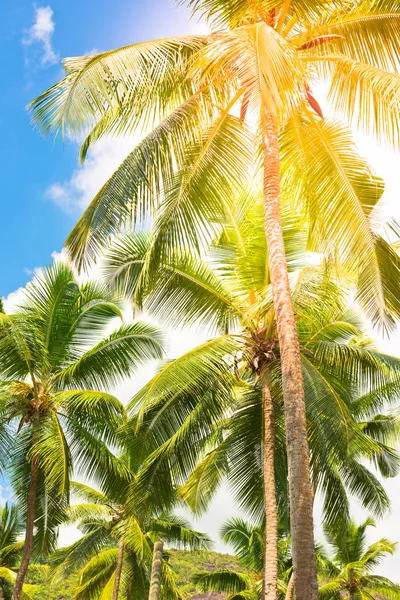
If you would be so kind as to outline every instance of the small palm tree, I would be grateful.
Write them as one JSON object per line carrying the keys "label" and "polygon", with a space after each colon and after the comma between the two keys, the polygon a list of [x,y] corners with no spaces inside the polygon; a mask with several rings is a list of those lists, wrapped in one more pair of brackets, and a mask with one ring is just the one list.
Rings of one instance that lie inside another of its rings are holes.
{"label": "small palm tree", "polygon": [[175,586],[173,573],[168,562],[168,555],[163,548],[164,542],[175,546],[196,549],[207,549],[211,540],[205,535],[192,530],[185,519],[169,514],[155,514],[150,504],[144,512],[142,506],[140,511],[141,517],[133,515],[129,506],[129,490],[135,477],[132,471],[125,469],[125,480],[116,485],[112,494],[105,495],[97,490],[83,484],[74,483],[74,492],[83,499],[84,503],[72,506],[67,511],[70,520],[77,523],[84,535],[72,545],[56,552],[53,558],[58,565],[54,575],[56,580],[68,573],[80,570],[80,582],[75,596],[76,600],[99,600],[103,598],[141,600],[147,597],[157,600],[160,598],[180,600],[181,596]]}
{"label": "small palm tree", "polygon": [[[241,573],[227,569],[219,570],[212,572],[202,572],[194,574],[193,583],[203,592],[217,591],[228,595],[228,600],[258,600],[261,596],[263,574],[265,533],[263,527],[256,526],[240,518],[234,518],[226,521],[221,530],[221,537],[223,542],[232,546],[245,572]],[[285,539],[282,535],[280,542],[280,557],[283,563],[287,557],[287,544]]]}
{"label": "small palm tree", "polygon": [[109,459],[108,444],[117,444],[116,431],[125,418],[124,408],[115,397],[104,391],[129,375],[139,363],[162,356],[162,344],[159,330],[145,323],[123,324],[106,338],[105,332],[115,320],[121,320],[121,308],[113,296],[105,287],[90,283],[80,284],[70,266],[60,262],[42,272],[27,286],[22,304],[14,314],[0,314],[0,375],[2,379],[0,419],[3,426],[13,426],[15,438],[9,463],[12,480],[25,521],[25,540],[21,562],[11,600],[19,600],[33,550],[42,555],[54,548],[58,526],[63,521],[69,494],[69,484],[72,468],[92,476],[106,463],[110,468],[103,472],[104,484],[112,485],[116,474]]}
{"label": "small palm tree", "polygon": [[334,551],[334,556],[329,566],[328,575],[331,581],[322,585],[319,590],[319,600],[339,600],[346,598],[353,600],[360,598],[386,598],[396,600],[400,598],[400,586],[386,578],[373,573],[387,555],[392,555],[395,551],[397,545],[384,538],[368,546],[366,542],[366,531],[368,527],[375,527],[374,519],[368,518],[363,524],[357,525],[354,521],[350,521],[345,528],[334,529],[330,527],[325,528],[326,536]]}

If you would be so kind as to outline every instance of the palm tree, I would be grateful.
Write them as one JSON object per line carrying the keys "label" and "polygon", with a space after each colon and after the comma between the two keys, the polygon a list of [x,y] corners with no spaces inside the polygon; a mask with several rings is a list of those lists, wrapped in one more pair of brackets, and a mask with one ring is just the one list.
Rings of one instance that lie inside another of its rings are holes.
{"label": "palm tree", "polygon": [[[175,325],[196,323],[222,334],[165,367],[135,399],[143,405],[139,422],[147,410],[154,451],[162,440],[159,454],[165,462],[170,460],[173,473],[183,463],[191,470],[211,438],[213,449],[196,470],[190,494],[198,511],[208,492],[212,493],[226,463],[231,465],[230,477],[239,499],[260,516],[266,511],[268,543],[265,579],[273,580],[276,589],[278,574],[278,512],[275,475],[280,474],[278,484],[281,507],[286,493],[286,467],[279,362],[279,349],[271,300],[268,291],[269,278],[265,241],[259,217],[263,206],[251,195],[242,205],[234,222],[210,249],[208,260],[195,260],[186,253],[177,254],[171,262],[162,262],[149,281],[143,276],[150,239],[144,232],[126,236],[114,243],[107,257],[105,275],[139,308],[143,308],[155,318]],[[373,348],[357,347],[362,337],[360,318],[346,309],[346,294],[332,279],[329,268],[297,270],[307,259],[304,249],[304,239],[295,223],[289,221],[285,234],[289,268],[297,279],[293,294],[300,340],[306,393],[314,488],[322,486],[326,495],[326,518],[348,514],[345,480],[359,490],[367,503],[380,498],[381,510],[386,503],[383,491],[368,471],[357,461],[339,476],[350,455],[348,433],[352,426],[352,401],[364,393],[363,386],[375,391],[375,401],[382,397],[395,398],[398,391],[398,360],[378,354]],[[236,379],[232,374],[232,370],[253,382],[264,376],[256,388],[232,392]],[[369,408],[355,414],[357,422],[379,414],[379,405]],[[375,460],[383,448],[372,450],[369,440],[365,440],[367,454]],[[339,463],[332,462],[329,443],[335,444]],[[360,441],[357,423],[354,451],[356,457]],[[260,432],[263,436],[264,455],[259,457]],[[263,476],[267,481],[265,499],[261,495]],[[217,443],[215,427],[221,428],[222,441]],[[236,356],[236,366],[226,359],[226,355]],[[392,381],[392,393],[381,386]],[[173,461],[173,452],[179,452],[180,461]],[[162,497],[163,491],[159,485],[156,497]],[[393,451],[388,448],[388,462]],[[264,427],[259,421],[263,412]],[[395,445],[395,438],[386,441]],[[263,474],[258,470],[263,463]]]}
{"label": "palm tree", "polygon": [[[193,583],[203,592],[217,591],[228,595],[229,600],[258,600],[261,596],[264,565],[264,544],[265,536],[264,527],[254,525],[241,518],[234,518],[226,521],[222,526],[221,537],[224,543],[232,545],[235,553],[246,573],[240,573],[228,569],[224,569],[211,572],[202,572],[194,574]],[[280,555],[282,570],[285,569],[289,557],[287,539],[282,535],[280,542]]]}
{"label": "palm tree", "polygon": [[353,600],[360,598],[389,598],[395,600],[400,598],[400,586],[392,582],[387,578],[373,574],[378,565],[387,555],[391,555],[395,552],[396,544],[384,538],[368,546],[366,542],[366,531],[368,527],[375,526],[375,522],[370,518],[358,526],[354,521],[350,521],[345,528],[337,529],[326,527],[325,532],[334,552],[333,562],[329,565],[329,575],[332,581],[321,586],[319,592],[319,599],[338,600],[342,598]]}
{"label": "palm tree", "polygon": [[11,600],[19,600],[33,549],[43,555],[54,547],[57,529],[63,519],[69,492],[69,479],[73,468],[92,476],[105,464],[109,464],[109,470],[104,472],[104,485],[111,485],[116,475],[108,456],[107,444],[116,444],[116,431],[125,418],[124,408],[116,398],[103,390],[128,376],[131,370],[146,360],[158,358],[162,355],[162,344],[159,329],[143,323],[123,324],[105,337],[106,328],[122,316],[121,309],[113,296],[105,287],[90,283],[80,284],[68,264],[57,263],[41,273],[27,286],[21,306],[12,315],[0,314],[0,375],[3,380],[0,392],[2,425],[15,424],[15,440],[10,460],[12,482],[26,519],[25,540],[21,563]]}
{"label": "palm tree", "polygon": [[[84,484],[74,484],[74,492],[86,502],[72,506],[67,510],[70,520],[77,523],[84,535],[69,547],[61,549],[55,553],[54,560],[58,565],[54,575],[56,579],[76,570],[80,571],[80,583],[75,596],[76,600],[96,600],[103,598],[141,600],[149,594],[151,599],[168,598],[179,600],[181,596],[175,586],[172,570],[168,562],[168,555],[163,549],[164,542],[177,546],[195,549],[207,549],[210,541],[206,535],[192,530],[185,519],[171,514],[155,514],[150,503],[144,514],[142,505],[140,515],[134,515],[129,504],[129,489],[136,475],[128,469],[125,472],[126,481],[120,481],[110,493],[106,495]],[[151,564],[157,561],[156,574]]]}
{"label": "palm tree", "polygon": [[[400,19],[399,5],[395,0],[342,2],[299,0],[187,0],[183,3],[212,20],[219,30],[206,37],[193,36],[132,45],[119,50],[65,61],[66,77],[34,102],[35,120],[45,132],[53,129],[76,133],[90,129],[82,150],[83,157],[89,146],[103,135],[130,133],[141,124],[155,123],[155,129],[139,144],[95,198],[67,240],[69,249],[80,264],[85,254],[92,259],[111,234],[151,213],[156,216],[148,263],[158,260],[183,243],[202,249],[206,236],[229,210],[230,194],[258,171],[256,179],[264,194],[264,223],[282,363],[285,403],[296,588],[297,597],[315,600],[317,596],[310,475],[301,361],[285,257],[280,210],[281,193],[304,203],[311,218],[309,233],[312,246],[340,241],[339,252],[362,272],[359,297],[371,317],[381,322],[399,309],[391,304],[389,314],[385,314],[385,292],[378,275],[383,253],[370,229],[369,216],[379,194],[372,179],[366,187],[359,185],[368,172],[348,143],[349,133],[336,123],[320,122],[321,111],[310,90],[315,75],[331,82],[331,100],[346,118],[398,146],[399,87],[397,39]],[[270,598],[274,597],[273,586],[268,584]]]}

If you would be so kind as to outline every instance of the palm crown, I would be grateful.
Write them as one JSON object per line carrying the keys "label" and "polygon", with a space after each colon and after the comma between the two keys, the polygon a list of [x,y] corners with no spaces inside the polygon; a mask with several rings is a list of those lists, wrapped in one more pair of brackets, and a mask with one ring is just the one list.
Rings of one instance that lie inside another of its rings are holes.
{"label": "palm crown", "polygon": [[369,598],[381,597],[395,600],[400,597],[400,587],[384,577],[373,574],[385,556],[395,553],[396,544],[384,538],[377,541],[368,546],[366,542],[366,528],[376,525],[372,519],[368,518],[364,523],[358,525],[353,521],[349,522],[347,527],[334,530],[326,526],[325,532],[334,552],[333,562],[329,565],[329,574],[333,581],[321,586],[319,593],[321,600],[334,600],[345,597],[351,600],[364,597]]}
{"label": "palm crown", "polygon": [[[260,145],[259,128],[253,128],[260,116],[260,102],[277,110],[281,123],[280,141],[284,200],[309,219],[309,243],[319,249],[328,242],[339,245],[339,252],[353,270],[361,264],[364,274],[360,284],[360,297],[372,318],[379,320],[399,312],[380,272],[390,251],[377,241],[370,227],[371,212],[382,193],[382,182],[372,174],[352,142],[350,133],[338,121],[322,120],[308,108],[309,89],[315,76],[332,81],[331,98],[349,120],[360,118],[365,129],[397,145],[396,133],[398,76],[393,72],[389,87],[385,78],[391,75],[383,69],[397,68],[399,56],[393,37],[399,29],[400,14],[396,1],[340,3],[287,2],[271,1],[216,2],[189,2],[193,9],[212,16],[216,24],[232,28],[202,37],[196,36],[142,43],[92,57],[66,60],[67,77],[34,103],[36,121],[46,129],[62,127],[73,133],[96,124],[84,148],[101,136],[129,134],[142,123],[158,121],[159,125],[143,139],[100,191],[72,233],[67,243],[74,257],[81,260],[83,251],[93,258],[111,234],[119,230],[130,220],[157,214],[150,252],[154,260],[179,246],[200,247],[207,233],[215,234],[215,225],[230,215],[232,190],[242,190],[245,181],[259,173],[262,164],[254,159],[254,148]],[[241,119],[231,110],[241,104]],[[146,74],[151,63],[151,85]]]}
{"label": "palm crown", "polygon": [[[174,515],[155,511],[150,497],[141,497],[139,505],[131,500],[136,480],[141,468],[128,458],[129,454],[124,454],[119,458],[113,457],[120,479],[107,494],[83,484],[74,483],[73,488],[76,496],[84,501],[79,504],[71,506],[67,511],[70,522],[76,522],[84,535],[69,547],[61,549],[53,556],[57,567],[54,575],[57,579],[72,571],[80,571],[80,584],[76,594],[77,600],[95,600],[108,597],[122,598],[141,599],[148,595],[150,584],[150,570],[154,545],[157,540],[161,539],[171,545],[195,549],[205,549],[209,547],[210,541],[206,535],[192,530],[185,519]],[[181,596],[175,586],[173,573],[168,563],[168,554],[164,552],[161,580],[161,598],[178,600]]]}

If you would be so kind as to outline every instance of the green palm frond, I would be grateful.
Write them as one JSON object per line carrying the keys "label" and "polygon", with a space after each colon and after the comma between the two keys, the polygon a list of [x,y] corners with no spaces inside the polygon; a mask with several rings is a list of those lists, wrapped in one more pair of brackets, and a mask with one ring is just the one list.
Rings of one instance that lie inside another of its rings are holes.
{"label": "green palm frond", "polygon": [[75,596],[76,600],[97,600],[104,587],[106,586],[109,580],[113,577],[117,561],[118,549],[111,548],[103,551],[92,558],[85,566],[82,570],[80,576],[80,583],[76,591]]}
{"label": "green palm frond", "polygon": [[[133,299],[134,305],[142,306],[157,319],[161,321],[167,317],[170,325],[193,324],[205,323],[222,332],[232,329],[239,318],[239,310],[229,292],[207,264],[184,253],[180,256],[173,258],[171,264],[161,263],[156,273],[150,275],[151,285],[145,271],[147,254],[151,238],[142,233],[128,235],[117,240],[108,253],[106,259],[104,275],[116,285],[119,290]],[[143,304],[143,297],[147,298]]]}
{"label": "green palm frond", "polygon": [[179,358],[166,364],[160,371],[132,400],[128,410],[133,410],[135,406],[140,405],[142,416],[144,410],[155,406],[162,401],[170,404],[175,399],[184,394],[195,394],[200,390],[208,387],[220,379],[224,373],[231,373],[231,357],[239,348],[238,341],[232,336],[226,335],[206,342],[202,345],[188,352]]}
{"label": "green palm frond", "polygon": [[71,484],[71,491],[76,497],[85,501],[85,502],[99,504],[107,504],[107,496],[103,494],[98,490],[85,484],[78,482],[73,481]]}
{"label": "green palm frond", "polygon": [[229,473],[229,468],[224,441],[219,446],[208,453],[199,463],[189,476],[183,485],[179,489],[179,496],[190,508],[193,513],[198,515],[203,513],[208,509],[209,505],[213,498],[215,493]]}
{"label": "green palm frond", "polygon": [[[212,542],[208,535],[194,530],[190,527],[190,523],[184,518],[176,515],[161,515],[152,523],[150,522],[148,526],[150,536],[158,539],[160,537],[175,548],[179,548],[195,550],[205,550],[210,549]],[[153,536],[151,531],[153,529]]]}
{"label": "green palm frond", "polygon": [[241,518],[232,518],[225,522],[221,529],[221,537],[224,542],[232,546],[236,555],[240,558],[242,564],[260,573],[263,568],[264,544],[264,532],[263,527],[256,527]]}
{"label": "green palm frond", "polygon": [[52,558],[52,562],[55,566],[53,577],[54,581],[59,581],[66,575],[82,568],[94,557],[98,555],[105,549],[113,545],[112,539],[110,535],[110,530],[109,523],[100,521],[92,525],[88,531],[79,539],[68,547],[57,549]]}
{"label": "green palm frond", "polygon": [[67,419],[75,420],[81,426],[94,435],[109,444],[117,444],[117,431],[126,420],[126,416],[124,408],[122,404],[115,396],[102,392],[90,390],[73,390],[65,392],[58,392],[57,399],[60,404],[59,415],[65,415]]}
{"label": "green palm frond", "polygon": [[61,497],[66,494],[68,499],[69,487],[69,480],[72,473],[72,461],[71,452],[61,424],[57,415],[53,415],[51,420],[42,423],[40,428],[37,432],[35,442],[30,451],[29,455],[29,460],[37,460],[37,461],[46,481],[46,485],[55,492],[57,490]]}
{"label": "green palm frond", "polygon": [[248,589],[250,585],[250,578],[245,575],[239,574],[235,572],[227,570],[218,570],[211,573],[210,572],[200,573],[193,576],[193,581],[198,588],[205,592],[214,591],[218,591],[229,594],[240,592]]}
{"label": "green palm frond", "polygon": [[107,505],[95,503],[91,504],[85,503],[87,504],[75,504],[68,507],[66,511],[67,517],[69,522],[74,523],[82,521],[85,522],[89,522],[99,520],[106,520],[111,518],[112,514],[112,509]]}
{"label": "green palm frond", "polygon": [[131,370],[151,359],[160,359],[163,353],[162,344],[162,335],[158,327],[137,321],[136,323],[122,326],[108,337],[82,355],[77,361],[56,375],[55,380],[57,386],[63,385],[70,386],[86,386],[90,388],[115,386],[124,379]]}

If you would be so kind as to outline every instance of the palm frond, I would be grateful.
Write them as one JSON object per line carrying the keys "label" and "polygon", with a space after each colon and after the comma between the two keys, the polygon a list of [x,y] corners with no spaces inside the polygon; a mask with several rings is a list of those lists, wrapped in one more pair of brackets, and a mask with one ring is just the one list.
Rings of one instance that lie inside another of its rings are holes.
{"label": "palm frond", "polygon": [[[349,123],[353,123],[368,135],[373,136],[380,142],[387,142],[397,149],[400,143],[400,139],[397,125],[400,117],[400,74],[382,70],[374,66],[358,62],[349,58],[337,61],[330,89],[329,100],[337,111],[341,113]],[[400,12],[398,18],[400,32]]]}
{"label": "palm frond", "polygon": [[[190,56],[205,44],[208,37],[196,36],[170,38],[130,45],[123,48],[89,56],[75,57],[64,60],[65,78],[36,99],[29,105],[33,113],[33,121],[45,134],[53,131],[74,137],[78,136],[87,129],[93,127],[103,114],[116,106],[131,102],[131,113],[149,110],[148,106],[142,106],[152,98],[154,114],[162,112],[163,105],[151,91],[161,85],[170,95],[177,94],[178,82],[182,84],[182,70]],[[132,102],[136,96],[137,103]]]}
{"label": "palm frond", "polygon": [[193,582],[202,592],[217,591],[230,594],[240,592],[249,588],[250,584],[250,579],[248,576],[237,573],[233,571],[225,570],[218,570],[211,573],[210,572],[200,573],[193,576]]}
{"label": "palm frond", "polygon": [[93,389],[104,387],[115,386],[126,377],[131,370],[148,360],[154,360],[162,358],[162,336],[159,328],[142,322],[122,326],[108,337],[82,355],[74,364],[57,374],[55,381],[59,387],[62,384],[69,387],[86,386]]}

